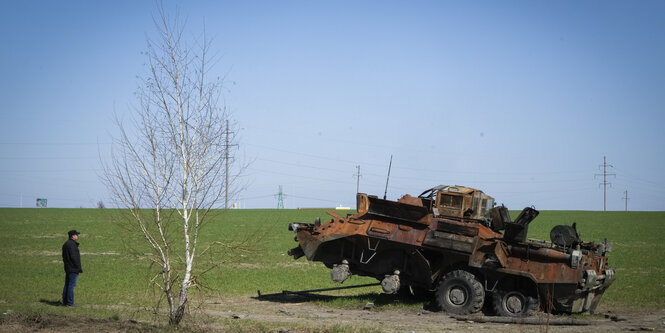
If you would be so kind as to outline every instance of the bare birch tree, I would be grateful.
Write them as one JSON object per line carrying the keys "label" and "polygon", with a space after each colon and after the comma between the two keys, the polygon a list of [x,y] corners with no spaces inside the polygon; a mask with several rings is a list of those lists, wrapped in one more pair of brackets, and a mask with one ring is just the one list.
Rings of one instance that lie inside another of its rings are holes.
{"label": "bare birch tree", "polygon": [[199,234],[208,214],[230,191],[240,172],[228,176],[228,164],[233,165],[235,153],[228,151],[235,146],[235,134],[228,128],[229,115],[225,107],[219,106],[223,79],[219,78],[209,80],[210,68],[210,41],[204,37],[189,45],[184,37],[184,26],[177,16],[171,20],[161,7],[156,19],[157,39],[147,39],[146,63],[147,73],[140,77],[140,85],[136,93],[138,106],[134,107],[133,127],[127,127],[118,119],[119,137],[114,139],[114,151],[110,162],[104,163],[104,179],[118,204],[130,212],[131,225],[138,229],[153,252],[151,258],[158,269],[150,282],[160,288],[168,304],[169,324],[177,324],[182,320],[188,301],[188,292],[195,283],[195,260],[201,251],[198,247]]}

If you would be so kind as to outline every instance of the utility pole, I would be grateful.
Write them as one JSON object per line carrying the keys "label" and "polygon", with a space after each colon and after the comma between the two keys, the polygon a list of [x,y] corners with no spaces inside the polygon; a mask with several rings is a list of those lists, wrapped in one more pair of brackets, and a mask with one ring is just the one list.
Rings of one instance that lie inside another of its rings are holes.
{"label": "utility pole", "polygon": [[[229,182],[230,152],[230,148],[239,146],[237,144],[230,144],[230,135],[231,133],[228,119],[226,119],[225,147],[225,209],[229,209]],[[235,132],[234,135],[235,138]]]}
{"label": "utility pole", "polygon": [[611,188],[611,183],[607,182],[607,176],[616,176],[616,174],[608,174],[607,171],[607,167],[613,167],[612,165],[608,165],[606,160],[606,156],[604,156],[603,160],[603,164],[601,165],[603,169],[603,174],[595,174],[594,178],[599,176],[603,176],[603,182],[598,185],[603,185],[604,193],[604,212],[606,212],[606,195],[607,197],[606,190],[608,184]]}
{"label": "utility pole", "polygon": [[226,123],[226,132],[225,153],[225,209],[228,209],[228,195],[229,173],[229,122],[227,118]]}
{"label": "utility pole", "polygon": [[628,192],[629,191],[625,190],[624,195],[625,196],[621,199],[625,199],[625,210],[627,213],[628,209],[628,202],[629,198],[628,196]]}
{"label": "utility pole", "polygon": [[356,166],[357,170],[357,175],[356,173],[357,179],[357,189],[356,193],[359,193],[359,180],[361,175],[360,170],[360,165],[358,165]]}

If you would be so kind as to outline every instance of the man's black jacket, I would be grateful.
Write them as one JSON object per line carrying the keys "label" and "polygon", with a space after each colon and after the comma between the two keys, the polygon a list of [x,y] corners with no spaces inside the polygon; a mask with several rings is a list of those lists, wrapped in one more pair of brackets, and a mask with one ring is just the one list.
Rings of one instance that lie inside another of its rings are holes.
{"label": "man's black jacket", "polygon": [[62,255],[64,267],[66,273],[81,273],[83,272],[81,267],[80,254],[78,247],[80,243],[78,243],[72,239],[69,239],[63,244],[62,249]]}

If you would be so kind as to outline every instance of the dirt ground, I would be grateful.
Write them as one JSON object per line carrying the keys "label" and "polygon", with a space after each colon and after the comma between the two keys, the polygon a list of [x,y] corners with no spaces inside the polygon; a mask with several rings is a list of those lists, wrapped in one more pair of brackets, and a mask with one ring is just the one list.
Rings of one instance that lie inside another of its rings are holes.
{"label": "dirt ground", "polygon": [[[541,313],[527,319],[533,323],[508,323],[482,322],[486,320],[503,320],[497,317],[475,316],[463,318],[454,318],[442,312],[432,312],[422,309],[417,310],[399,309],[388,310],[364,309],[340,309],[323,306],[304,300],[286,300],[282,299],[264,300],[248,297],[238,297],[215,300],[211,300],[200,309],[194,311],[202,323],[186,324],[182,331],[197,332],[218,331],[222,332],[227,330],[256,332],[266,330],[277,332],[375,331],[388,332],[588,332],[665,331],[665,310],[653,310],[647,311],[607,309],[601,308],[598,315],[571,318],[567,316],[551,316]],[[16,316],[6,312],[0,322],[0,332],[158,332],[166,329],[162,326],[150,323],[125,320],[101,319],[78,317],[64,319],[49,315]],[[561,325],[561,321],[571,321],[565,325]]]}
{"label": "dirt ground", "polygon": [[[606,309],[595,316],[587,316],[581,319],[577,319],[566,316],[550,316],[540,313],[530,318],[533,324],[519,323],[503,323],[481,322],[487,320],[508,319],[499,317],[477,316],[455,318],[443,312],[433,312],[422,309],[416,310],[383,310],[379,311],[360,309],[354,310],[325,307],[306,302],[262,301],[244,298],[225,301],[225,304],[218,304],[219,310],[208,310],[240,320],[250,320],[284,323],[283,331],[290,331],[289,323],[295,323],[321,329],[338,324],[348,326],[359,330],[363,328],[373,328],[383,332],[475,332],[479,331],[492,332],[611,332],[634,331],[658,331],[665,332],[665,310],[645,312],[631,311],[611,311]],[[573,320],[576,325],[560,325],[556,322]],[[236,311],[223,311],[225,307],[233,307]]]}

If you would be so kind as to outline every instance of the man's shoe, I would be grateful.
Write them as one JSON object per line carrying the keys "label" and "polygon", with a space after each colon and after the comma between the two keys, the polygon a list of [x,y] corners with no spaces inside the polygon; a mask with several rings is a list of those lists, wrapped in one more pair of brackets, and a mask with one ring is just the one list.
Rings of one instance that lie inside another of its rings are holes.
{"label": "man's shoe", "polygon": [[78,305],[74,304],[69,305],[69,304],[66,306],[73,307],[80,307]]}

